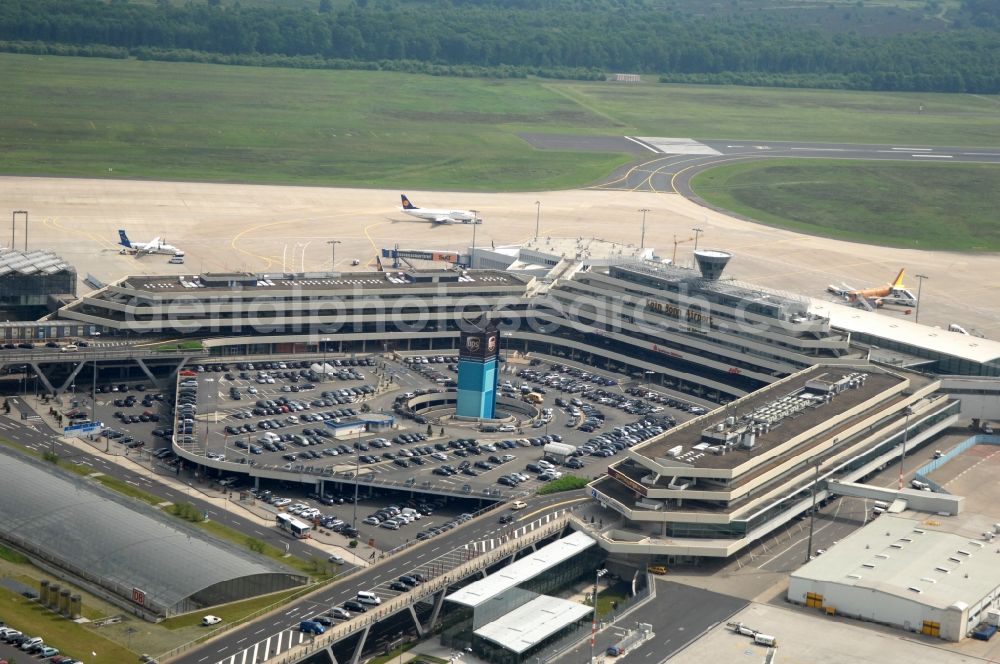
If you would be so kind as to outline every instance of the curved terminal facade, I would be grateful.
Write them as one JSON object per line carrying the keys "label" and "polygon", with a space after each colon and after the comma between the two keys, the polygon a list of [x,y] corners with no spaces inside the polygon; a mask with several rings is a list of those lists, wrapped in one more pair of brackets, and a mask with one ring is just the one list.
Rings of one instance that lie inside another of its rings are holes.
{"label": "curved terminal facade", "polygon": [[727,557],[811,508],[814,481],[825,498],[830,482],[853,482],[863,479],[898,456],[905,435],[912,450],[957,420],[959,403],[937,392],[941,381],[907,371],[891,371],[871,365],[819,365],[800,371],[730,404],[661,434],[656,438],[627,450],[627,458],[609,467],[607,476],[588,485],[592,496],[604,506],[619,513],[622,519],[602,532],[603,547],[615,552],[665,556],[668,561],[691,561],[704,557]]}
{"label": "curved terminal facade", "polygon": [[807,313],[806,301],[718,278],[714,268],[708,278],[694,270],[672,267],[653,260],[633,260],[597,266],[565,259],[541,275],[497,270],[421,270],[328,274],[210,274],[188,277],[130,277],[88,295],[59,310],[58,318],[99,327],[107,334],[137,338],[185,335],[203,338],[221,353],[264,353],[294,346],[294,353],[322,349],[332,352],[370,352],[457,349],[470,320],[488,312],[498,324],[505,348],[577,359],[655,382],[670,390],[703,399],[708,404],[729,402],[811,364],[858,360],[860,353],[850,347],[848,336],[832,330],[827,319]]}

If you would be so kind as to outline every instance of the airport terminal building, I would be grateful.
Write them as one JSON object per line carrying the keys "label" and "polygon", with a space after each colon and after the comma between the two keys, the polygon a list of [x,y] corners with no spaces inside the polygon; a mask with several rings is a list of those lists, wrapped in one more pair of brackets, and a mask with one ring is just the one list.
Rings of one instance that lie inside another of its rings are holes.
{"label": "airport terminal building", "polygon": [[898,456],[905,436],[911,451],[958,420],[959,403],[938,391],[941,381],[913,372],[893,371],[875,366],[816,365],[793,374],[729,405],[690,421],[626,451],[627,458],[608,467],[608,475],[589,484],[590,495],[620,518],[606,518],[600,545],[612,553],[660,556],[665,562],[695,562],[703,558],[728,557],[808,510],[812,505],[812,488],[815,482],[820,500],[831,494],[830,482],[859,482]]}
{"label": "airport terminal building", "polygon": [[498,325],[506,349],[572,359],[629,375],[709,406],[734,400],[810,365],[857,361],[863,354],[851,346],[849,336],[832,329],[827,318],[808,313],[807,301],[720,278],[730,255],[720,252],[699,252],[700,269],[677,268],[652,260],[614,257],[601,260],[561,258],[540,277],[529,270],[414,270],[375,272],[265,275],[243,274],[206,274],[187,277],[129,277],[84,296],[59,310],[56,319],[98,327],[107,335],[144,339],[176,338],[178,334],[204,338],[218,355],[316,351],[343,352],[430,351],[457,350],[467,320],[488,314]]}

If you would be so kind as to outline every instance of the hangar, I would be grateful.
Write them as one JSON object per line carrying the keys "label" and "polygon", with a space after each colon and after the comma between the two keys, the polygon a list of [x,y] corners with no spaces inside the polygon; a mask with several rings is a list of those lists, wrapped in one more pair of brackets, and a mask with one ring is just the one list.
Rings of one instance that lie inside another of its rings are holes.
{"label": "hangar", "polygon": [[83,478],[67,475],[55,469],[43,469],[5,449],[0,466],[0,538],[26,552],[44,568],[53,571],[104,598],[152,620],[291,588],[306,583],[306,577],[274,565],[265,564],[249,555],[205,538],[149,506],[99,489]]}
{"label": "hangar", "polygon": [[856,531],[791,575],[787,597],[792,602],[951,641],[962,640],[981,623],[1000,597],[1000,570],[997,548],[985,541],[938,529],[908,517],[884,514],[865,528]]}

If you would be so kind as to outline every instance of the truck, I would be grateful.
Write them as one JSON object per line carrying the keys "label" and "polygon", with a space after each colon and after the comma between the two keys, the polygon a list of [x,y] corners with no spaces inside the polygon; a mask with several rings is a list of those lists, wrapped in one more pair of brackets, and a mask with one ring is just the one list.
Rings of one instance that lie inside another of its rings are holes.
{"label": "truck", "polygon": [[563,443],[552,442],[545,445],[543,451],[544,455],[559,458],[567,458],[571,456],[576,456],[577,451],[575,446]]}
{"label": "truck", "polygon": [[972,633],[972,637],[977,640],[988,641],[997,633],[997,626],[985,623],[981,623]]}
{"label": "truck", "polygon": [[533,404],[537,405],[543,403],[543,397],[540,393],[534,392],[528,392],[523,398],[524,401]]}

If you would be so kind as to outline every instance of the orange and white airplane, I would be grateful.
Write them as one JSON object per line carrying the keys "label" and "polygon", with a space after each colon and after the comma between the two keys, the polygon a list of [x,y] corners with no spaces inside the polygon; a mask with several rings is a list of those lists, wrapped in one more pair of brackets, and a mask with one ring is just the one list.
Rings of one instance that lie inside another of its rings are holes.
{"label": "orange and white airplane", "polygon": [[899,271],[894,281],[883,286],[860,289],[856,289],[844,283],[841,287],[833,285],[828,286],[826,291],[842,297],[853,305],[870,310],[880,307],[886,304],[894,304],[906,306],[917,306],[917,297],[903,285],[905,267]]}

